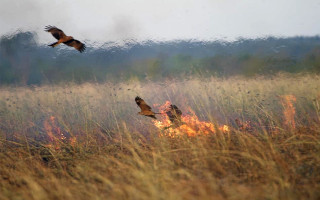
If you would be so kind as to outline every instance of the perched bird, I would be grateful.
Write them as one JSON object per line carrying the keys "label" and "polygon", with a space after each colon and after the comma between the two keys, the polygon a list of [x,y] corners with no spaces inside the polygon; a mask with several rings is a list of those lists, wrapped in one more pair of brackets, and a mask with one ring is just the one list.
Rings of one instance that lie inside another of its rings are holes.
{"label": "perched bird", "polygon": [[181,117],[182,113],[180,109],[175,105],[170,105],[169,109],[166,113],[169,118],[169,120],[170,120],[172,124],[178,125],[181,124]]}
{"label": "perched bird", "polygon": [[158,119],[155,116],[155,114],[161,114],[159,113],[155,113],[152,111],[150,106],[146,104],[144,100],[138,96],[135,99],[135,101],[140,108],[141,110],[141,112],[138,112],[138,114],[150,117],[156,119]]}
{"label": "perched bird", "polygon": [[84,44],[77,40],[73,39],[73,37],[71,36],[66,36],[64,32],[63,31],[59,29],[54,26],[46,26],[45,29],[45,31],[50,32],[58,41],[47,46],[55,47],[61,43],[63,43],[69,46],[73,47],[78,50],[78,51],[82,53],[84,51],[86,47]]}
{"label": "perched bird", "polygon": [[172,124],[169,126],[164,128],[165,130],[171,128],[176,128],[184,124],[186,123],[182,122],[182,118],[181,120],[182,113],[181,110],[175,105],[171,105],[170,104],[169,109],[166,113],[169,118],[169,120],[170,120]]}

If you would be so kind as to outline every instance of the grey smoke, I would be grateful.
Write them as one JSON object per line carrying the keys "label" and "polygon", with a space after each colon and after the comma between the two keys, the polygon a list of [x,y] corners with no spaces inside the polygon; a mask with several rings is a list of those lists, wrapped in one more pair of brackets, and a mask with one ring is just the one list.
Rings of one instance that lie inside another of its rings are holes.
{"label": "grey smoke", "polygon": [[38,0],[0,0],[0,36],[13,32],[18,29],[37,32],[40,43],[46,43],[52,37],[43,31],[43,27],[47,25],[54,25],[80,40],[85,40],[96,42],[118,41],[127,39],[144,40],[152,39],[161,40],[187,39],[208,40],[219,39],[234,40],[240,37],[251,38],[256,38],[268,36],[279,36],[283,37],[298,36],[312,36],[320,34],[319,18],[320,20],[320,4],[319,0],[220,0],[134,0],[126,0],[112,1],[98,0],[94,1],[86,0],[70,0],[66,1]]}

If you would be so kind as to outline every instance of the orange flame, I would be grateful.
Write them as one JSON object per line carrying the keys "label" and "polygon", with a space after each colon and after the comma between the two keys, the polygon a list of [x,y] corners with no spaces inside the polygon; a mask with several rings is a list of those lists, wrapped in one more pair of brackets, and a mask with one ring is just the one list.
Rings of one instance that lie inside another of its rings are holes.
{"label": "orange flame", "polygon": [[[159,107],[159,111],[164,115],[160,116],[160,121],[154,120],[154,125],[158,128],[162,130],[160,136],[175,137],[185,135],[192,137],[200,135],[206,135],[213,134],[217,132],[216,127],[213,123],[204,121],[200,121],[193,110],[189,108],[189,113],[190,111],[191,115],[184,115],[184,113],[181,117],[182,121],[182,125],[181,125],[177,127],[171,123],[168,116],[164,114],[168,108],[171,104],[168,100],[164,105],[160,106]],[[218,129],[223,132],[228,132],[230,131],[228,125],[224,125],[218,128]],[[158,105],[153,105],[156,106]]]}
{"label": "orange flame", "polygon": [[284,108],[283,112],[284,118],[284,124],[295,129],[296,125],[295,124],[295,118],[294,120],[295,114],[295,108],[293,104],[296,102],[296,97],[292,95],[285,95],[281,96],[281,102]]}
{"label": "orange flame", "polygon": [[[45,120],[44,119],[43,125],[46,133],[49,138],[50,145],[49,143],[46,147],[53,148],[56,150],[62,149],[61,148],[61,143],[63,143],[68,142],[67,138],[64,134],[60,127],[58,122],[54,116],[50,116],[50,117]],[[74,147],[74,146],[76,142],[76,137],[70,137],[69,140],[70,145]]]}

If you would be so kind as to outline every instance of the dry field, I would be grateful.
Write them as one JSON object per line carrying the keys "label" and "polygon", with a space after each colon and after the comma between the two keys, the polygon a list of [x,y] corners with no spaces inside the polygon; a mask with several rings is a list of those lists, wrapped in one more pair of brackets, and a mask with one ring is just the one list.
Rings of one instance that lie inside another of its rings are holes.
{"label": "dry field", "polygon": [[[159,83],[132,80],[125,83],[117,84],[108,83],[102,84],[89,83],[80,85],[72,84],[34,87],[0,87],[0,199],[188,199],[320,199],[320,76],[304,75],[294,76],[279,75],[272,78],[261,77],[249,79],[238,78],[222,79],[208,78],[204,79],[192,78],[181,80],[169,80]],[[159,115],[157,120],[138,115],[139,109],[133,100],[138,94],[157,112],[165,107],[167,100],[176,105],[183,111],[183,118],[186,124],[176,129],[163,129],[169,123],[164,115]]]}

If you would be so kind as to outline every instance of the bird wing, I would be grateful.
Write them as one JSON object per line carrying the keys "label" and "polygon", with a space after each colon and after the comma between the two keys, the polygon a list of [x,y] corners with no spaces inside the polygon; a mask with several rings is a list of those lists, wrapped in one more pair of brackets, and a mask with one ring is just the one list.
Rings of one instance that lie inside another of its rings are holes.
{"label": "bird wing", "polygon": [[45,27],[45,31],[50,32],[53,36],[54,37],[58,40],[64,37],[66,37],[66,36],[63,31],[54,26],[49,26],[51,25]]}
{"label": "bird wing", "polygon": [[168,116],[170,121],[173,122],[174,122],[175,118],[175,117],[171,111],[172,110],[170,110],[166,112],[167,116]]}
{"label": "bird wing", "polygon": [[135,100],[137,104],[140,108],[142,112],[145,111],[151,111],[151,107],[145,103],[145,101],[141,98],[137,96],[135,99]]}
{"label": "bird wing", "polygon": [[66,41],[68,42],[62,42],[65,44],[69,46],[73,47],[79,51],[82,52],[86,49],[86,46],[84,44],[77,40],[72,39],[70,40]]}
{"label": "bird wing", "polygon": [[175,111],[176,115],[176,116],[181,117],[182,113],[182,112],[176,105],[172,105],[172,109]]}

